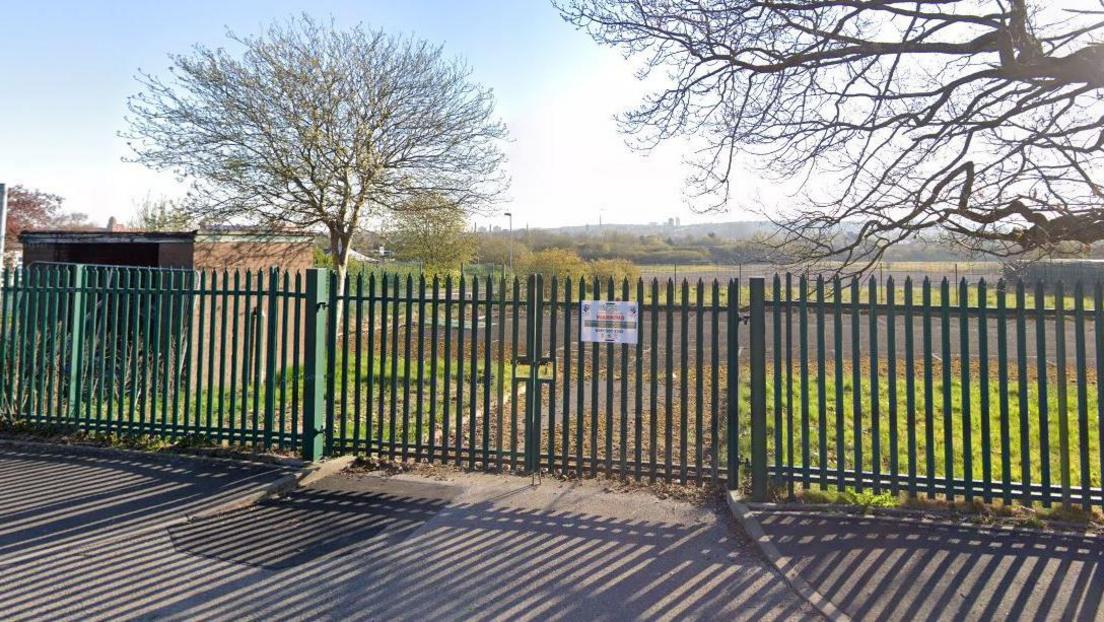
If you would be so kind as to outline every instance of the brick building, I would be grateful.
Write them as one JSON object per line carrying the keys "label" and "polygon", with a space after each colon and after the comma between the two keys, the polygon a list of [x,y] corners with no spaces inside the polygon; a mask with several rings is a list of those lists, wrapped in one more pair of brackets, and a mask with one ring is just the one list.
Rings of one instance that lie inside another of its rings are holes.
{"label": "brick building", "polygon": [[25,231],[19,236],[23,247],[23,266],[29,266],[36,263],[70,263],[211,270],[233,269],[257,271],[275,267],[294,272],[313,267],[313,235],[309,233],[237,228],[226,228],[181,232],[122,231],[117,230],[85,231]]}

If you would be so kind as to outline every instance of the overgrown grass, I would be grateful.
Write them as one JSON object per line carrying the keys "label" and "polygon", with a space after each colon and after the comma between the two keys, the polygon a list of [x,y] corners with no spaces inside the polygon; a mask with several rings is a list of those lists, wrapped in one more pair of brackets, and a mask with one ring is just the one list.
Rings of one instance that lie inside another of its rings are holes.
{"label": "overgrown grass", "polygon": [[[476,381],[475,404],[477,415],[484,416],[488,405],[493,414],[498,414],[498,386],[502,382],[505,400],[511,396],[510,384],[515,370],[512,362],[504,361],[500,365],[496,356],[492,357],[491,366],[486,367],[482,352],[477,352],[477,363],[438,360],[434,366],[427,353],[423,359],[420,376],[417,358],[382,359],[362,354],[359,365],[352,353],[348,358],[338,355],[334,384],[334,405],[336,434],[349,443],[355,439],[362,444],[368,441],[420,443],[428,445],[430,430],[443,431],[446,412],[455,419],[457,392],[462,390],[465,397],[463,417],[468,419],[473,401],[471,382],[473,375]],[[489,382],[492,388],[490,404],[483,403],[483,382]],[[369,396],[369,380],[372,392]]]}

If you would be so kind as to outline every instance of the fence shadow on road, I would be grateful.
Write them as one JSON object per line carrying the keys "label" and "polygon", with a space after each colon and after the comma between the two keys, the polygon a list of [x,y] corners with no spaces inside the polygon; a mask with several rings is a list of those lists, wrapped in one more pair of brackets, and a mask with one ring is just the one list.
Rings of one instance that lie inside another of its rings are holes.
{"label": "fence shadow on road", "polygon": [[58,554],[4,570],[0,618],[35,617],[213,619],[536,619],[621,619],[675,617],[767,620],[808,616],[810,611],[752,554],[726,523],[681,524],[621,519],[580,513],[505,506],[495,502],[449,504],[445,495],[411,495],[330,490],[307,490],[215,518],[194,522],[136,541],[117,541],[70,554]]}
{"label": "fence shadow on road", "polygon": [[115,454],[83,453],[81,449],[61,447],[25,448],[5,447],[0,455],[0,560],[79,542],[123,534],[129,529],[146,527],[233,499],[259,484],[279,477],[283,473],[277,467],[223,463],[215,465],[183,458],[162,460]]}
{"label": "fence shadow on road", "polygon": [[857,619],[960,619],[1096,620],[1104,616],[1101,599],[1104,594],[1104,539],[1075,534],[913,522],[866,517],[818,516],[795,512],[757,514],[764,528],[791,567],[797,568],[805,579],[823,595]]}

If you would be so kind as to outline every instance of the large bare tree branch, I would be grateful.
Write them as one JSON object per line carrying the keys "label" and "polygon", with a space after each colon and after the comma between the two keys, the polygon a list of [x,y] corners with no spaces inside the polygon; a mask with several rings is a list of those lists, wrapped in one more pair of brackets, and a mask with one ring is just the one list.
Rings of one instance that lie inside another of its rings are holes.
{"label": "large bare tree branch", "polygon": [[641,77],[661,72],[670,82],[619,119],[633,146],[647,150],[670,138],[683,137],[698,145],[697,157],[691,160],[687,199],[699,211],[727,208],[740,166],[750,162],[770,178],[793,183],[801,189],[796,206],[771,216],[784,232],[784,240],[801,260],[841,259],[859,271],[880,259],[889,246],[911,236],[942,234],[972,249],[999,254],[1047,252],[1072,242],[1085,244],[1104,239],[1104,191],[1099,183],[1104,129],[1104,8],[1070,0],[1067,6],[1022,0],[819,0],[810,2],[757,0],[567,0],[557,3],[564,17],[597,40],[642,60]]}

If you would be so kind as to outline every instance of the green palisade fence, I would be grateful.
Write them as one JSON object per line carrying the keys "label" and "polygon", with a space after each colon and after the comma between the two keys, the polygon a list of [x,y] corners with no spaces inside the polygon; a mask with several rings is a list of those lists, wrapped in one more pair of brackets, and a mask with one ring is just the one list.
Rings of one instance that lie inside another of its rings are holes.
{"label": "green palisade fence", "polygon": [[[71,265],[43,265],[4,273],[0,302],[0,413],[7,418],[114,434],[145,434],[176,441],[189,438],[316,457],[343,453],[516,472],[552,471],[575,476],[614,475],[642,480],[744,487],[758,497],[829,488],[984,502],[1104,505],[1101,484],[1104,426],[1104,289],[1091,285],[852,280],[785,274],[767,280],[606,282],[552,278],[437,277],[379,272],[338,280],[331,271],[202,272]],[[581,300],[633,300],[639,304],[638,343],[613,345],[579,342]]]}
{"label": "green palisade fence", "polygon": [[774,279],[765,315],[770,324],[771,353],[760,363],[766,372],[768,444],[770,476],[778,488],[861,490],[948,499],[1079,505],[1086,509],[1104,504],[1101,488],[1104,426],[1101,376],[1104,359],[1104,311],[1101,285],[1065,287],[1062,283],[1027,288],[1023,284],[911,281],[827,281],[799,279],[792,295],[789,276]]}
{"label": "green palisade fence", "polygon": [[66,265],[45,265],[4,273],[0,314],[0,415],[41,424],[59,424],[107,434],[152,435],[174,441],[189,438],[292,451],[299,447],[300,387],[300,317],[303,300],[300,277],[277,273],[196,273],[191,271]]}

